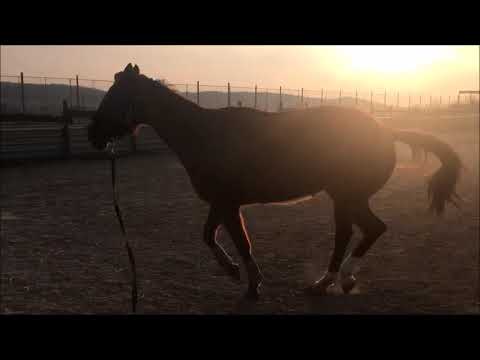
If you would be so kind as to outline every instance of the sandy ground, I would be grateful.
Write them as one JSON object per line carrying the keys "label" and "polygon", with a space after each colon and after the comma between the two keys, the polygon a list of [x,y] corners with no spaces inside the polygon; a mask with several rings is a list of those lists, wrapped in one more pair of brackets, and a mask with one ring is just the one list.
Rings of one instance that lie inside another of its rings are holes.
{"label": "sandy ground", "polygon": [[[245,272],[240,283],[233,283],[222,271],[201,239],[202,231],[208,208],[194,193],[185,171],[169,153],[130,156],[119,160],[119,193],[128,233],[134,247],[138,265],[140,294],[139,313],[172,314],[214,314],[247,313],[271,314],[400,313],[478,313],[479,283],[479,146],[477,117],[475,126],[449,132],[436,130],[436,135],[447,141],[459,152],[467,167],[457,190],[464,200],[460,211],[450,206],[442,219],[427,213],[425,177],[439,164],[432,158],[423,169],[411,168],[408,163],[409,150],[398,145],[398,166],[388,183],[372,200],[372,208],[387,224],[389,229],[367,255],[359,275],[360,285],[349,295],[339,294],[313,298],[304,295],[303,289],[325,270],[333,244],[332,204],[327,195],[322,194],[311,200],[291,206],[253,206],[243,210],[256,257],[265,277],[261,298],[255,305],[239,301],[246,287]],[[80,160],[30,163],[4,167],[1,172],[2,277],[1,292],[1,313],[124,313],[129,311],[130,292],[128,263],[119,227],[113,210],[109,168],[107,160]],[[231,241],[222,230],[219,241],[239,261]],[[356,229],[353,244],[360,236]]]}

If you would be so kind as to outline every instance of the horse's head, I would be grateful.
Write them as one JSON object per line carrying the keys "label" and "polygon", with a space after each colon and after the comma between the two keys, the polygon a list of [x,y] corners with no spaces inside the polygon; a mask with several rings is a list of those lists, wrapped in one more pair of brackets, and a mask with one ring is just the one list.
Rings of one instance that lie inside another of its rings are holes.
{"label": "horse's head", "polygon": [[137,65],[128,64],[123,71],[115,74],[114,83],[107,92],[93,117],[88,129],[88,138],[94,147],[100,150],[105,149],[108,142],[114,139],[123,137],[129,133],[133,133],[137,127],[138,109],[134,106],[136,96],[139,92],[143,80]]}

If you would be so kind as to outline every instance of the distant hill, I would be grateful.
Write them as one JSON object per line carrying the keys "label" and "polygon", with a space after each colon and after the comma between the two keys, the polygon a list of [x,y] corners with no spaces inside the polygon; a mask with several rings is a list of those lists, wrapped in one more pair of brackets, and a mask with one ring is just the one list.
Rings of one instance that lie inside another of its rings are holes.
{"label": "distant hill", "polygon": [[[25,95],[26,109],[28,113],[60,114],[62,110],[62,101],[66,99],[70,106],[71,99],[76,106],[76,88],[72,87],[72,95],[68,85],[58,84],[47,84],[47,86],[39,84],[25,84]],[[18,83],[1,82],[1,109],[5,112],[13,113],[21,111],[21,102],[20,87]],[[87,87],[79,87],[81,106],[88,109],[97,109],[106,91]],[[219,108],[227,106],[227,93],[218,91],[200,91],[200,106],[207,108]],[[273,93],[257,92],[257,109],[267,111],[278,111],[280,103],[279,93]],[[254,92],[231,92],[231,106],[238,106],[240,101],[242,107],[254,107]],[[300,108],[300,99],[297,95],[282,94],[283,109]],[[304,106],[315,107],[324,104],[338,104],[338,99],[328,99],[322,103],[320,98],[304,97]],[[355,98],[345,96],[342,100],[342,106],[355,106]],[[358,99],[358,107],[368,111],[370,107],[370,100]],[[196,103],[196,93],[189,91],[188,96],[183,92],[178,93]],[[383,103],[374,105],[383,107]]]}
{"label": "distant hill", "polygon": [[[70,98],[76,106],[76,89],[72,88],[72,94],[70,94],[70,86],[61,84],[49,84],[45,85],[35,84],[25,84],[24,87],[26,111],[29,113],[46,113],[58,115],[62,112],[62,103],[65,98],[70,105]],[[14,113],[21,111],[21,94],[20,85],[16,83],[1,82],[1,97],[2,111]],[[89,108],[97,108],[106,92],[93,88],[79,87],[80,99],[80,105]]]}
{"label": "distant hill", "polygon": [[[226,107],[228,101],[227,92],[207,91],[205,92],[200,92],[200,103],[202,107],[209,108],[215,108]],[[280,107],[280,97],[278,93],[273,93],[257,92],[257,109],[267,111],[278,111]],[[254,92],[231,92],[231,106],[237,106],[240,101],[242,106],[247,107],[253,107],[255,99]],[[322,105],[338,105],[338,99],[328,99],[322,103],[321,98],[308,97],[304,97],[304,104],[308,107],[316,107]],[[300,98],[294,95],[282,94],[282,105],[283,109],[291,109],[300,107]],[[351,106],[355,105],[355,98],[346,97],[342,99],[341,104],[345,106]],[[370,102],[362,99],[358,99],[358,108],[370,109]],[[196,102],[196,93],[189,93],[187,98],[192,101]],[[180,94],[185,97],[185,93]]]}

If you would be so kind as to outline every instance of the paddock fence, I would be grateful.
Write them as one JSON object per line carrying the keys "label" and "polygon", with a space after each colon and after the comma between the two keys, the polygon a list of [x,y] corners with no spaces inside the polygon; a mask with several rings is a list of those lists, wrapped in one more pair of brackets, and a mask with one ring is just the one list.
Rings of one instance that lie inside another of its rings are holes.
{"label": "paddock fence", "polygon": [[[81,78],[77,75],[70,78],[26,76],[22,73],[18,75],[0,75],[1,136],[0,160],[50,158],[65,158],[102,155],[89,144],[87,138],[87,124],[113,82],[108,80]],[[269,112],[274,112],[329,105],[353,107],[369,112],[375,117],[382,120],[392,118],[396,113],[409,112],[437,113],[442,112],[478,112],[478,91],[459,91],[457,95],[444,96],[415,93],[401,93],[392,89],[352,90],[323,88],[318,90],[300,88],[245,86],[233,85],[229,83],[213,85],[198,82],[179,84],[158,80],[185,98],[206,108],[241,107],[249,107]],[[167,147],[151,128],[143,128],[138,138],[125,138],[119,144],[118,151],[122,154],[153,151],[169,151]]]}

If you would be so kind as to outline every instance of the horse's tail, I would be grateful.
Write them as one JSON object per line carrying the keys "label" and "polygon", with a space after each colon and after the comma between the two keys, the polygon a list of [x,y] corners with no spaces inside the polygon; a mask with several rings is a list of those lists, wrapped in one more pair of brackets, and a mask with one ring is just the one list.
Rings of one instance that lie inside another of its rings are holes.
{"label": "horse's tail", "polygon": [[460,158],[450,146],[444,142],[431,135],[411,131],[399,130],[393,130],[393,135],[395,140],[408,144],[412,149],[412,153],[416,154],[420,148],[426,153],[430,152],[437,156],[443,165],[432,175],[428,181],[428,194],[430,201],[430,210],[437,214],[442,214],[445,208],[445,203],[450,202],[456,205],[454,198],[459,198],[455,191],[455,188],[459,178],[462,165]]}

